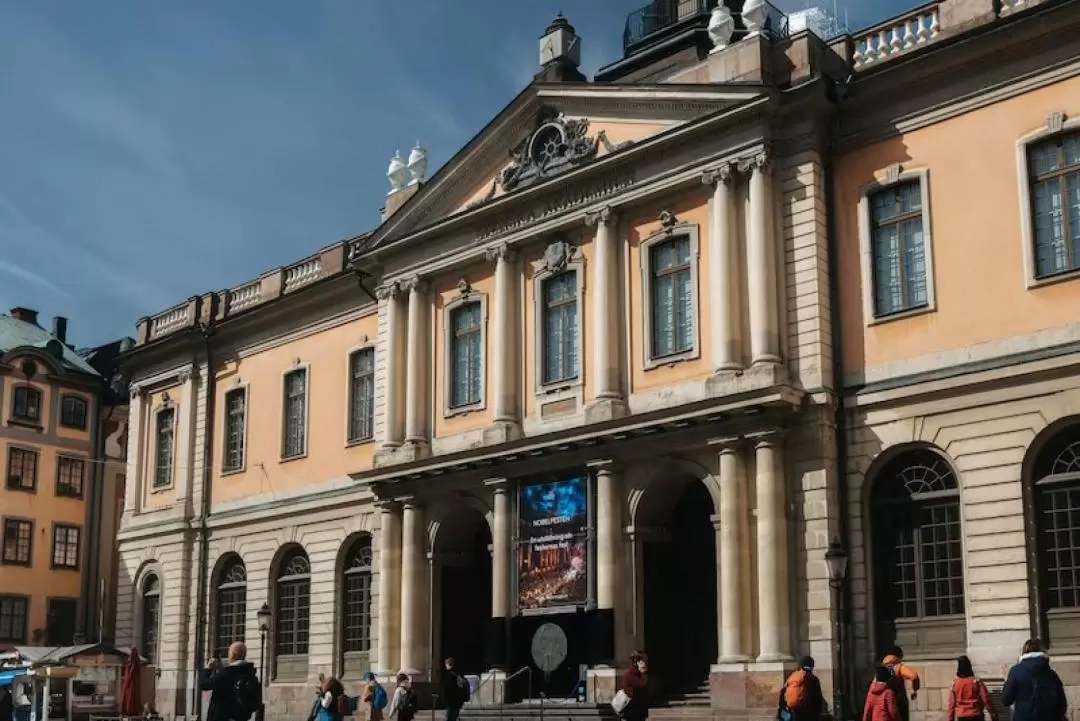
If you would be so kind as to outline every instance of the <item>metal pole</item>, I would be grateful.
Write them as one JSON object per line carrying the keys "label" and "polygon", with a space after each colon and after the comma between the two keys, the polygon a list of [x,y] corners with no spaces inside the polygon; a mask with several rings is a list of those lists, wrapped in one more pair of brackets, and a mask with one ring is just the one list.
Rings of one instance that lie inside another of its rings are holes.
{"label": "metal pole", "polygon": [[265,687],[264,680],[264,673],[266,654],[265,642],[266,640],[266,630],[260,627],[260,661],[259,672],[260,694],[260,701],[257,716],[257,721],[264,721],[265,717],[265,702],[263,696],[263,691]]}
{"label": "metal pole", "polygon": [[843,617],[840,605],[842,603],[841,582],[830,581],[829,585],[832,592],[832,596],[834,615],[833,683],[833,714],[836,721],[844,721],[847,717],[844,698],[843,637]]}

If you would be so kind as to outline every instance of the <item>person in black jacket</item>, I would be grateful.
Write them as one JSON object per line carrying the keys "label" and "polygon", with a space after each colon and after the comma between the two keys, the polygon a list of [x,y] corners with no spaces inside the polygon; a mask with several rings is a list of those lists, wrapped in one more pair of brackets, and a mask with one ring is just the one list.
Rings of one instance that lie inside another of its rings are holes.
{"label": "person in black jacket", "polygon": [[444,670],[441,680],[441,688],[446,708],[445,721],[457,721],[462,707],[468,699],[468,681],[456,671],[454,658],[447,658],[444,662]]}
{"label": "person in black jacket", "polygon": [[228,648],[228,665],[222,665],[219,658],[214,658],[200,676],[200,690],[212,692],[206,715],[207,721],[247,721],[258,711],[261,704],[261,689],[254,665],[246,661],[246,645],[242,642],[235,642]]}
{"label": "person in black jacket", "polygon": [[1067,703],[1062,683],[1059,677],[1051,667],[1044,647],[1039,639],[1033,638],[1025,643],[1019,662],[1010,669],[1002,692],[1001,701],[1005,707],[1013,707],[1013,721],[1063,721],[1067,711]]}

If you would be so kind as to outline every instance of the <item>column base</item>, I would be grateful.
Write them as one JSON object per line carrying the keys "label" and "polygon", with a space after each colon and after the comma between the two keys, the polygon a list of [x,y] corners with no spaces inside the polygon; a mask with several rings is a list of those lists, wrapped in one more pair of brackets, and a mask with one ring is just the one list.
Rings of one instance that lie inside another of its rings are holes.
{"label": "column base", "polygon": [[517,421],[496,420],[489,426],[483,429],[482,436],[482,442],[484,446],[496,445],[517,440],[523,437],[521,425]]}
{"label": "column base", "polygon": [[755,358],[752,362],[752,366],[756,367],[768,365],[779,365],[782,363],[782,359],[778,355],[770,354],[766,354]]}
{"label": "column base", "polygon": [[614,697],[618,690],[621,680],[619,669],[612,667],[597,667],[586,670],[586,699],[592,703],[609,703]]}
{"label": "column base", "polygon": [[783,365],[775,363],[765,363],[758,365],[752,365],[747,368],[739,368],[724,370],[717,370],[705,381],[707,392],[714,397],[741,393],[758,390],[786,383],[788,379],[786,369]]}
{"label": "column base", "polygon": [[794,658],[792,655],[779,652],[772,652],[770,653],[764,653],[759,655],[756,660],[756,663],[761,664],[781,664],[794,662]]}
{"label": "column base", "polygon": [[430,445],[425,441],[407,440],[404,444],[394,447],[384,446],[375,452],[374,463],[375,467],[389,466],[419,460],[430,457],[431,453]]}
{"label": "column base", "polygon": [[508,619],[504,617],[492,617],[489,623],[485,653],[486,663],[491,669],[506,669],[508,665],[507,653],[508,649]]}
{"label": "column base", "polygon": [[709,681],[710,705],[714,711],[721,711],[721,716],[728,715],[742,717],[748,716],[774,718],[780,691],[790,670],[783,664],[763,668],[752,662],[743,664],[719,664],[711,668]]}
{"label": "column base", "polygon": [[492,669],[480,675],[480,684],[477,694],[470,700],[469,705],[495,706],[505,703],[505,693],[506,671],[499,669]]}
{"label": "column base", "polygon": [[585,405],[584,412],[586,424],[597,423],[619,419],[630,415],[630,408],[623,398],[598,398]]}

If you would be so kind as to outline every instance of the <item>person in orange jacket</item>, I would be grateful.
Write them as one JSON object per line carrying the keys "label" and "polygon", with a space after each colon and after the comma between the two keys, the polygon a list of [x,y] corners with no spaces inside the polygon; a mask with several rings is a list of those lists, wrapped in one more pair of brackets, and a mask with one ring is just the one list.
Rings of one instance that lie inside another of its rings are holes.
{"label": "person in orange jacket", "polygon": [[990,721],[998,721],[997,711],[990,698],[987,687],[975,676],[970,658],[961,655],[957,660],[957,671],[948,702],[946,721],[984,721],[985,713],[989,713]]}
{"label": "person in orange jacket", "polygon": [[913,668],[903,663],[903,649],[896,645],[883,658],[881,665],[891,670],[893,676],[889,686],[895,691],[898,713],[901,721],[909,721],[909,707],[906,686],[906,682],[910,681],[912,689],[910,698],[913,702],[916,698],[921,684],[918,672]]}

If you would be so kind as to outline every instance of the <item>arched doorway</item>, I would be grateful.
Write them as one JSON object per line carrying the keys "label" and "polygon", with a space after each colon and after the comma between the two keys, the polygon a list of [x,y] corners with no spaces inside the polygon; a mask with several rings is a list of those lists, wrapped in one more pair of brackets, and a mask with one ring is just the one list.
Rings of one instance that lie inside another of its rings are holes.
{"label": "arched doorway", "polygon": [[439,524],[434,544],[435,562],[435,581],[438,585],[439,613],[437,634],[440,666],[443,658],[454,657],[459,673],[477,673],[487,670],[485,657],[491,625],[492,575],[492,561],[489,548],[492,540],[489,524],[480,512],[467,505],[449,511]]}
{"label": "arched doorway", "polygon": [[666,483],[664,489],[652,488],[643,499],[644,507],[638,515],[641,522],[644,581],[643,615],[645,647],[650,663],[650,677],[656,681],[660,692],[667,694],[695,689],[705,681],[718,655],[717,641],[716,550],[715,532],[711,518],[714,512],[712,499],[705,485],[696,479],[686,479],[681,488]]}

